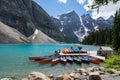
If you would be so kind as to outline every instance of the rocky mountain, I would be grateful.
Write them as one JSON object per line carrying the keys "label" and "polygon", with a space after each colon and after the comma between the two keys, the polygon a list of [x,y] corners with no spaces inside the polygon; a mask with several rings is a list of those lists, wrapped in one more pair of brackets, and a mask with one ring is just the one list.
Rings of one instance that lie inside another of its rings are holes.
{"label": "rocky mountain", "polygon": [[[77,16],[79,15],[74,11],[72,10],[64,14],[60,15],[56,18],[52,17],[52,18],[36,3],[32,0],[0,0],[0,22],[3,24],[5,24],[12,29],[15,34],[18,34],[18,32],[24,36],[24,38],[18,37],[20,38],[15,37],[11,39],[11,36],[10,38],[10,42],[8,39],[7,43],[11,43],[12,40],[13,40],[12,44],[13,43],[15,38],[15,43],[23,42],[27,40],[28,42],[35,43],[56,43],[56,41],[65,42],[79,42],[83,40],[85,36],[86,36],[91,32],[100,29],[111,28],[113,24],[114,18],[112,15],[108,20],[105,20],[101,17],[96,20],[92,19],[90,15],[89,14],[85,14],[81,16]],[[4,43],[4,42],[7,37],[3,37],[3,35],[9,36],[7,33],[5,29],[1,28],[0,32],[0,36],[1,38],[0,43]],[[37,30],[37,35],[36,33]],[[14,31],[15,29],[15,33]],[[4,35],[3,33],[4,31]],[[11,34],[13,34],[12,32]],[[6,35],[5,33],[6,32]],[[10,35],[10,32],[9,33]]]}
{"label": "rocky mountain", "polygon": [[37,29],[42,32],[56,40],[59,40],[63,38],[63,35],[62,34],[58,29],[54,23],[51,19],[51,17],[36,3],[32,0],[0,0],[0,21],[9,26],[10,27],[11,27],[17,30],[21,33],[27,37],[31,36],[35,31]]}
{"label": "rocky mountain", "polygon": [[26,39],[30,40],[29,41],[29,42],[34,43],[58,43],[58,42],[49,37],[45,34],[39,30],[37,28],[34,33]]}
{"label": "rocky mountain", "polygon": [[[0,43],[7,43],[5,44],[10,43],[23,43],[23,39],[22,41],[23,38],[26,42],[27,40],[27,38],[25,36],[15,29],[8,26],[1,22],[0,23]],[[22,38],[22,39],[21,40],[21,38]]]}
{"label": "rocky mountain", "polygon": [[77,31],[81,25],[80,23],[79,16],[74,12],[76,11],[71,11],[70,13],[64,14],[59,16],[59,19],[57,19],[53,18],[54,21],[55,19],[55,22],[59,28],[60,30],[64,35],[65,36],[66,36],[73,42],[75,42],[77,38],[77,37],[74,33],[73,35],[73,31]]}
{"label": "rocky mountain", "polygon": [[64,36],[68,37],[74,42],[79,42],[79,41],[81,42],[84,38],[86,36],[91,32],[97,30],[101,29],[105,29],[108,28],[108,29],[112,28],[113,22],[114,22],[114,18],[112,15],[109,19],[105,20],[104,18],[100,17],[97,19],[96,20],[91,17],[90,14],[84,14],[81,16],[80,16],[73,10],[69,11],[67,13],[60,15],[55,18],[56,17],[52,17],[52,20],[55,22],[59,29],[64,35]]}
{"label": "rocky mountain", "polygon": [[28,37],[27,37],[22,34],[17,30],[1,22],[0,23],[0,43],[8,44],[9,43],[13,43],[11,44],[16,43],[58,43],[56,41],[49,37],[45,34],[44,33],[37,29],[36,29],[32,35]]}
{"label": "rocky mountain", "polygon": [[111,16],[106,20],[104,18],[100,17],[96,20],[96,22],[98,26],[99,29],[103,29],[108,28],[108,29],[112,28],[113,22],[114,22],[114,18],[115,17]]}

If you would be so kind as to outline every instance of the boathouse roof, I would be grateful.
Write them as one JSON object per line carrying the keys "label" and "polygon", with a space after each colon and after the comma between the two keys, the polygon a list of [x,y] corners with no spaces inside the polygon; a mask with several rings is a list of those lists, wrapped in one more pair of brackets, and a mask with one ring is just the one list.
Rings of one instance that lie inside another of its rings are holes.
{"label": "boathouse roof", "polygon": [[113,49],[111,47],[101,46],[101,49],[105,51],[113,51]]}

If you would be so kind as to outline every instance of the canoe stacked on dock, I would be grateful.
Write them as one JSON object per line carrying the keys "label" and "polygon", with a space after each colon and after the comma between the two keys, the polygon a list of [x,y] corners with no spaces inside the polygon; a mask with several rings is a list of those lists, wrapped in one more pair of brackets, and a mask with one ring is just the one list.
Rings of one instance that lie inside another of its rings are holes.
{"label": "canoe stacked on dock", "polygon": [[71,64],[75,63],[81,65],[82,63],[89,64],[91,63],[98,64],[98,65],[104,61],[100,59],[94,59],[94,58],[89,56],[89,53],[88,55],[86,50],[81,50],[81,46],[78,50],[72,49],[66,49],[55,51],[55,54],[53,55],[41,57],[29,57],[29,60],[32,61],[36,61],[40,63],[41,64],[43,64],[51,62],[51,65],[54,66],[58,64],[59,63],[63,64],[61,65],[66,65],[67,63]]}
{"label": "canoe stacked on dock", "polygon": [[71,54],[76,53],[87,53],[87,51],[85,50],[76,50],[65,49],[60,51],[59,52],[66,54],[70,54],[73,53]]}

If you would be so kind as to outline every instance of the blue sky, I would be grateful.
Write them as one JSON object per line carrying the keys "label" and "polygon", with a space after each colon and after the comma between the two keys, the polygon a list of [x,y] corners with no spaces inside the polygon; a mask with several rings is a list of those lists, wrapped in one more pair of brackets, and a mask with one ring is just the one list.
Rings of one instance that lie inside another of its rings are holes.
{"label": "blue sky", "polygon": [[95,19],[99,17],[103,17],[105,19],[109,18],[112,14],[114,17],[114,15],[117,9],[118,10],[120,7],[120,1],[116,4],[112,4],[111,1],[108,5],[102,6],[99,8],[99,12],[98,14],[96,9],[91,11],[89,11],[90,9],[86,6],[90,5],[89,6],[93,4],[94,0],[33,0],[42,7],[50,16],[54,16],[55,17],[57,16],[65,13],[69,10],[73,10],[80,16],[86,13],[90,13],[92,17],[93,18]]}
{"label": "blue sky", "polygon": [[65,3],[61,2],[58,0],[33,0],[36,2],[51,16],[55,16],[60,15],[67,12],[69,10],[73,10],[79,15],[83,15],[81,14],[87,13],[85,9],[83,8],[84,4],[88,4],[87,3],[87,1],[83,4],[79,4],[76,0],[69,0]]}

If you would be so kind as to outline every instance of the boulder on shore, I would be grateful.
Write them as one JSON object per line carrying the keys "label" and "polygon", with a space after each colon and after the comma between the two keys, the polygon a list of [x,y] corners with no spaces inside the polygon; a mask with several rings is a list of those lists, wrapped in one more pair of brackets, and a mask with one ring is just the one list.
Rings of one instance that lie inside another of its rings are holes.
{"label": "boulder on shore", "polygon": [[50,78],[54,78],[54,75],[53,74],[49,74],[48,77],[48,78],[52,79]]}
{"label": "boulder on shore", "polygon": [[74,78],[75,74],[76,73],[72,72],[68,74],[70,75],[69,76],[72,78]]}
{"label": "boulder on shore", "polygon": [[63,75],[59,75],[56,79],[57,80],[63,80]]}
{"label": "boulder on shore", "polygon": [[22,80],[50,80],[47,76],[42,73],[38,72],[31,72],[28,76],[27,78],[23,78]]}
{"label": "boulder on shore", "polygon": [[3,78],[1,79],[0,80],[14,80],[11,78]]}
{"label": "boulder on shore", "polygon": [[90,73],[89,74],[89,80],[102,80],[98,72],[92,72]]}
{"label": "boulder on shore", "polygon": [[82,69],[77,69],[74,71],[69,72],[71,73],[63,74],[58,76],[52,75],[54,74],[48,74],[50,75],[46,76],[42,73],[38,72],[31,72],[28,76],[27,78],[23,78],[22,80],[120,80],[120,71],[118,71],[114,74],[110,74],[106,72],[105,72],[103,68],[95,67],[91,67],[93,68],[86,69],[80,68]]}
{"label": "boulder on shore", "polygon": [[78,73],[76,73],[74,77],[74,79],[81,79],[82,77],[83,76]]}
{"label": "boulder on shore", "polygon": [[28,78],[24,78],[21,80],[28,80]]}

